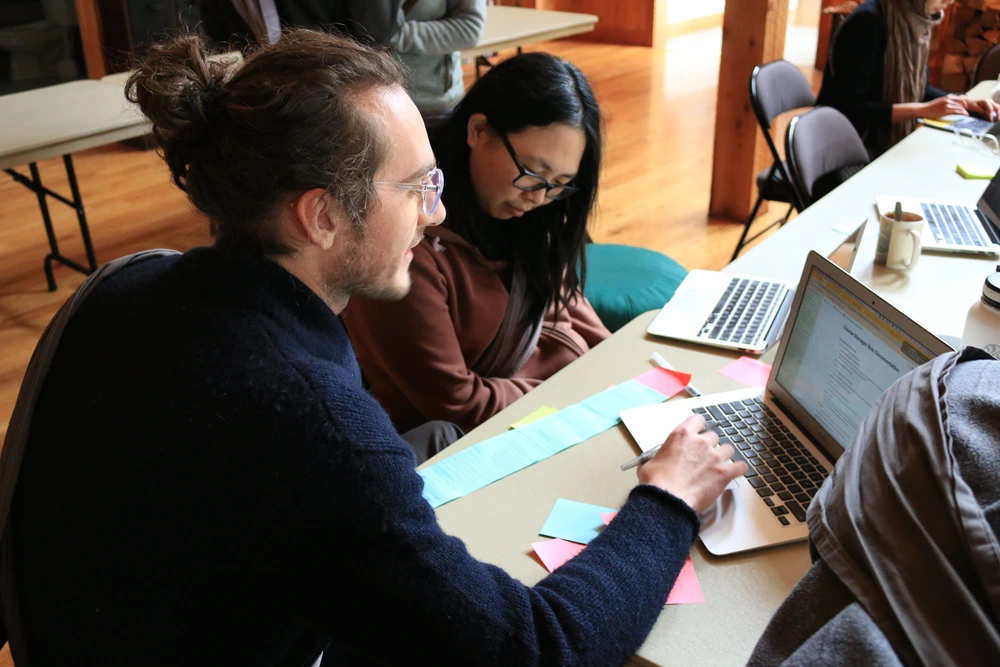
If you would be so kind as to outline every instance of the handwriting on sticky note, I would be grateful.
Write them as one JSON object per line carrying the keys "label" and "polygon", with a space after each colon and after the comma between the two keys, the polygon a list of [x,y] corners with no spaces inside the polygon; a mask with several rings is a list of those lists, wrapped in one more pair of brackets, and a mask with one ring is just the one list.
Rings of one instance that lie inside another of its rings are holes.
{"label": "handwriting on sticky note", "polygon": [[543,418],[559,412],[559,409],[546,406],[543,406],[535,410],[525,417],[511,424],[510,428],[513,429],[521,428],[530,424]]}
{"label": "handwriting on sticky note", "polygon": [[719,370],[720,373],[748,386],[755,387],[762,387],[766,386],[768,377],[771,371],[771,365],[750,357],[745,356],[740,358]]}
{"label": "handwriting on sticky note", "polygon": [[585,548],[585,545],[572,542],[556,538],[551,540],[530,543],[536,554],[550,573],[554,571],[563,564],[577,555]]}
{"label": "handwriting on sticky note", "polygon": [[635,380],[656,391],[669,398],[681,392],[688,384],[691,378],[690,374],[662,368],[654,368],[636,377]]}
{"label": "handwriting on sticky note", "polygon": [[558,498],[540,532],[541,535],[562,539],[583,544],[588,543],[597,536],[604,526],[601,516],[601,512],[612,512],[614,509]]}

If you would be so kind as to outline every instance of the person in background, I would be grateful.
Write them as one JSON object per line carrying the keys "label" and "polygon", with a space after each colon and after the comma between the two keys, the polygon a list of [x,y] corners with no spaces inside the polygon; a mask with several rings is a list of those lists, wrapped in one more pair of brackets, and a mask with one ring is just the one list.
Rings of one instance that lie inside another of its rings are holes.
{"label": "person in background", "polygon": [[[214,246],[138,259],[103,278],[80,304],[56,346],[38,345],[51,364],[47,377],[26,377],[27,393],[44,382],[28,424],[17,408],[0,456],[24,450],[4,538],[3,622],[14,601],[20,609],[15,661],[40,665],[215,665],[315,667],[319,665],[623,665],[638,648],[656,620],[699,530],[698,512],[711,506],[729,481],[747,470],[696,414],[679,427],[646,465],[615,520],[574,559],[532,587],[471,556],[462,541],[443,533],[427,500],[410,449],[363,386],[354,353],[337,315],[351,298],[398,299],[410,289],[411,247],[442,218],[440,179],[422,118],[403,88],[404,73],[392,55],[320,31],[292,30],[238,62],[209,60],[199,37],[153,45],[127,84],[128,95],[145,113],[175,182],[210,220]],[[434,335],[412,327],[394,335],[418,338]],[[559,151],[546,154],[562,180]]]}
{"label": "person in background", "polygon": [[406,17],[391,43],[411,74],[407,89],[418,108],[425,117],[438,115],[453,108],[465,93],[460,50],[476,46],[482,35],[486,18],[486,0],[405,0],[402,9]]}
{"label": "person in background", "polygon": [[547,53],[527,53],[499,63],[474,84],[454,110],[430,129],[431,143],[448,182],[442,197],[450,212],[443,226],[425,230],[425,238],[414,250],[411,292],[396,303],[356,298],[346,310],[343,317],[369,384],[400,430],[407,430],[429,420],[445,420],[467,431],[489,418],[611,335],[582,293],[586,270],[584,244],[598,186],[601,157],[600,110],[584,75],[570,63]]}
{"label": "person in background", "polygon": [[927,78],[932,29],[942,20],[943,13],[955,0],[868,0],[856,8],[845,20],[834,37],[834,45],[826,66],[817,104],[836,108],[849,118],[874,157],[896,144],[914,129],[918,118],[936,118],[951,114],[966,115],[971,113],[995,120],[1000,109],[992,100],[972,100],[960,95],[952,95],[930,85]]}
{"label": "person in background", "polygon": [[293,28],[327,29],[335,28],[357,39],[370,40],[377,44],[388,45],[400,29],[402,22],[402,7],[405,0],[273,0],[282,26]]}

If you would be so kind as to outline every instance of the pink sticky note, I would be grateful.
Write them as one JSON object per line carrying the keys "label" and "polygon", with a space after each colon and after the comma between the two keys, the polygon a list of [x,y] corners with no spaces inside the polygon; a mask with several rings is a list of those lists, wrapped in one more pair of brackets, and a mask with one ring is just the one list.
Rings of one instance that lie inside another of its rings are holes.
{"label": "pink sticky note", "polygon": [[[688,556],[666,601],[668,605],[678,604],[705,603],[704,596],[690,556]],[[577,555],[584,549],[586,545],[578,544],[557,538],[551,540],[531,543],[532,548],[550,573]],[[600,514],[606,526],[610,523],[618,512],[605,512]]]}
{"label": "pink sticky note", "polygon": [[646,372],[634,378],[637,381],[669,398],[675,395],[684,389],[690,381],[691,375],[689,374],[657,367]]}
{"label": "pink sticky note", "polygon": [[765,387],[771,370],[771,365],[750,357],[744,356],[719,370],[720,373],[737,381],[752,387]]}
{"label": "pink sticky note", "polygon": [[603,522],[607,527],[610,523],[618,513],[617,511],[613,512],[603,512],[600,514]]}
{"label": "pink sticky note", "polygon": [[550,540],[531,543],[532,548],[550,573],[580,553],[586,546],[557,538]]}
{"label": "pink sticky note", "polygon": [[675,604],[704,603],[705,599],[690,556],[688,556],[671,591],[668,596],[666,604],[670,605]]}

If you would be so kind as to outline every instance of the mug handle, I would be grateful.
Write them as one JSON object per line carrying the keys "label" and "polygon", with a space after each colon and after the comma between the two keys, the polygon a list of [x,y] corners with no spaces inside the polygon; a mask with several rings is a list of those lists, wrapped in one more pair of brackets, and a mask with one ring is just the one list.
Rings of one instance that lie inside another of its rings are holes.
{"label": "mug handle", "polygon": [[912,252],[909,261],[904,260],[903,265],[907,268],[909,268],[915,264],[919,257],[921,249],[922,236],[916,230],[910,229],[906,232],[912,237]]}

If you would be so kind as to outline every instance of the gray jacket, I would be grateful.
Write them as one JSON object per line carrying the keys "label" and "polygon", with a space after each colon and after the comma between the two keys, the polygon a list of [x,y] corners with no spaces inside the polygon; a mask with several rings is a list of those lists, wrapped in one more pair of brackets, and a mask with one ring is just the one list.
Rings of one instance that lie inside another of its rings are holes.
{"label": "gray jacket", "polygon": [[884,393],[809,508],[808,519],[815,563],[774,616],[750,659],[751,666],[825,667],[1000,664],[1000,483],[1000,363],[974,347],[943,355],[904,376]]}
{"label": "gray jacket", "polygon": [[482,35],[486,18],[486,0],[418,0],[406,16],[400,29],[391,42],[410,71],[409,93],[424,115],[441,113],[453,107],[465,95],[460,50],[477,45]]}

